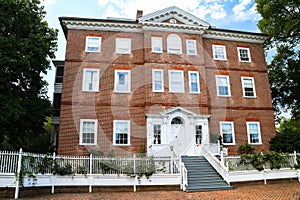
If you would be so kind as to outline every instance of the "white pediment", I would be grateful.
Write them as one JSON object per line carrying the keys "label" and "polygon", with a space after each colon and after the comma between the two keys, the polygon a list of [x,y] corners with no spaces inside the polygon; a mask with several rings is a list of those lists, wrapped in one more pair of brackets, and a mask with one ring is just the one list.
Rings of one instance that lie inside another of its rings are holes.
{"label": "white pediment", "polygon": [[173,107],[175,108],[171,108],[160,114],[166,115],[173,114],[171,113],[179,112],[188,116],[193,115],[191,116],[196,116],[196,114],[190,111],[188,111],[188,110],[181,107]]}
{"label": "white pediment", "polygon": [[173,6],[146,15],[139,18],[139,22],[145,22],[164,23],[169,23],[190,25],[197,26],[205,27],[209,27],[210,25],[209,23],[203,20],[202,20],[195,16],[175,6]]}

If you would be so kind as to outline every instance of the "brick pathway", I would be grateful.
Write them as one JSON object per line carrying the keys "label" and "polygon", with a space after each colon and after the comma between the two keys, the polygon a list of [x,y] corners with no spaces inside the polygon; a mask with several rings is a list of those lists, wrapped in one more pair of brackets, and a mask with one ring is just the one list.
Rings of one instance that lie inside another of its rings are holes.
{"label": "brick pathway", "polygon": [[283,182],[271,183],[264,185],[260,182],[255,184],[239,185],[234,186],[233,190],[218,191],[206,192],[200,192],[188,193],[181,191],[140,191],[135,193],[133,192],[105,192],[83,193],[61,193],[51,194],[47,193],[33,194],[26,194],[24,192],[20,199],[27,200],[31,199],[38,200],[80,200],[86,199],[97,200],[116,200],[120,199],[133,200],[155,200],[153,199],[162,200],[196,200],[200,199],[209,200],[254,200],[300,200],[300,183],[296,181],[292,181],[288,182],[287,181]]}

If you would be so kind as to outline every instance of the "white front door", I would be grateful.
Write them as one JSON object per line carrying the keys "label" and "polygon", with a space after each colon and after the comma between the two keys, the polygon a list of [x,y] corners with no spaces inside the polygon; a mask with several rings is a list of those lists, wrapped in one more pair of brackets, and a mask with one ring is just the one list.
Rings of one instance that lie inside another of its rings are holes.
{"label": "white front door", "polygon": [[172,139],[171,143],[173,144],[174,150],[177,155],[179,155],[183,153],[188,145],[188,142],[191,141],[191,137],[190,139],[186,131],[186,127],[184,123],[181,119],[176,117],[171,122],[171,131]]}

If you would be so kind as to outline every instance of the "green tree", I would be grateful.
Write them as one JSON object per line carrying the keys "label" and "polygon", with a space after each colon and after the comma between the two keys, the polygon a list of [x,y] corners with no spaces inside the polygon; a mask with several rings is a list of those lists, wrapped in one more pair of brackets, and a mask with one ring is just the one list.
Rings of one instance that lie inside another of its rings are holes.
{"label": "green tree", "polygon": [[258,24],[259,29],[264,33],[269,35],[271,37],[266,42],[266,48],[276,48],[277,52],[272,62],[268,65],[269,75],[274,107],[278,114],[280,114],[280,110],[291,110],[292,116],[295,118],[300,118],[300,67],[300,53],[299,49],[300,37],[300,4],[299,0],[256,0],[257,6],[257,11],[260,13],[262,17]]}
{"label": "green tree", "polygon": [[270,148],[272,151],[283,152],[289,152],[291,153],[295,151],[299,151],[300,149],[300,128],[299,130],[300,124],[300,120],[282,118],[282,122],[281,120],[280,125],[278,128],[278,132],[275,137],[271,139],[270,144]]}
{"label": "green tree", "polygon": [[50,62],[48,58],[54,58],[54,53],[56,49],[57,31],[48,27],[48,23],[43,20],[45,16],[45,12],[40,4],[39,0],[0,0],[0,81],[0,149],[4,149],[17,150],[22,147],[26,150],[30,151],[32,147],[31,139],[38,138],[46,132],[42,125],[46,116],[50,116],[51,112],[51,104],[46,94],[46,90],[47,83],[43,80],[42,75],[46,70],[50,68]]}

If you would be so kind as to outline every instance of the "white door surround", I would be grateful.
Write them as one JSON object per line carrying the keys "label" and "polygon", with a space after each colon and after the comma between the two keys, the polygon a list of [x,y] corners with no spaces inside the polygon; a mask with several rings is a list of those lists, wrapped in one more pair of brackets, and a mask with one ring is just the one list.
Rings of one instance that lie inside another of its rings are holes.
{"label": "white door surround", "polygon": [[[147,152],[156,156],[172,156],[172,149],[176,154],[177,156],[182,155],[195,154],[194,150],[196,145],[196,126],[201,126],[202,134],[202,139],[201,144],[209,144],[209,136],[208,121],[209,115],[198,115],[188,110],[181,107],[175,107],[158,114],[147,114]],[[160,132],[161,144],[154,144],[154,126],[158,127],[157,126],[158,124],[161,129]]]}

